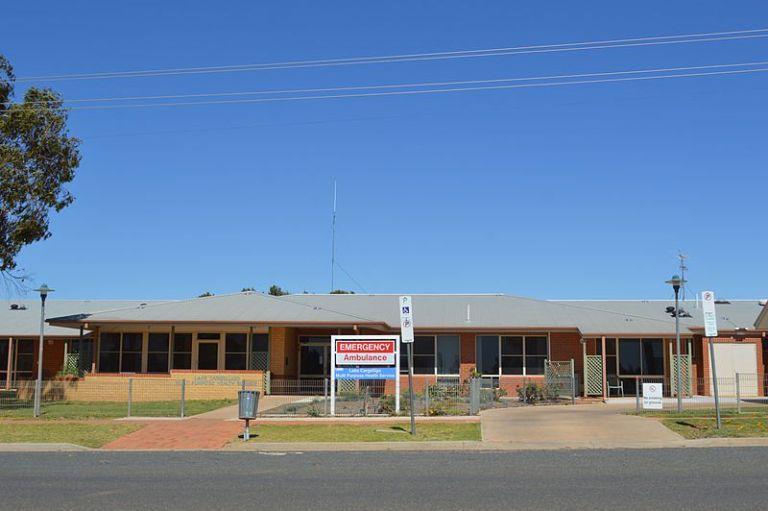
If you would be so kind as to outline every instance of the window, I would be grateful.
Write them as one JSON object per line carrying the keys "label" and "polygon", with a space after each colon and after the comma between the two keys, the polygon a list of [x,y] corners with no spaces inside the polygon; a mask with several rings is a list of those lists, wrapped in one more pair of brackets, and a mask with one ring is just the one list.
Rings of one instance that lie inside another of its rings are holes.
{"label": "window", "polygon": [[477,369],[482,374],[499,375],[499,357],[500,349],[498,336],[479,336],[477,339]]}
{"label": "window", "polygon": [[265,334],[254,333],[252,336],[252,352],[269,352],[269,335]]}
{"label": "window", "polygon": [[142,359],[143,337],[143,333],[123,333],[121,347],[122,347],[121,358],[120,372],[133,373],[141,372],[142,368]]}
{"label": "window", "polygon": [[486,375],[535,375],[544,374],[544,362],[548,357],[548,336],[505,336],[483,335],[477,337],[477,368],[480,373]]}
{"label": "window", "polygon": [[106,373],[117,373],[120,369],[120,333],[107,332],[100,334],[99,356],[99,371]]}
{"label": "window", "polygon": [[245,370],[247,361],[247,333],[227,333],[225,339],[225,370]]}
{"label": "window", "polygon": [[[435,336],[415,336],[413,346],[413,370],[414,374],[435,374]],[[408,372],[408,349],[407,345],[401,342],[401,372]]]}
{"label": "window", "polygon": [[437,375],[458,375],[460,371],[460,339],[458,335],[438,335],[436,339],[437,344],[436,349]]}
{"label": "window", "polygon": [[198,333],[197,336],[198,340],[219,340],[221,336],[219,333],[214,333],[205,332],[201,333]]}
{"label": "window", "polygon": [[173,354],[173,369],[191,369],[192,353],[192,333],[174,333]]}
{"label": "window", "polygon": [[170,335],[167,333],[150,333],[148,341],[147,373],[164,373],[168,372],[168,363],[169,343]]}
{"label": "window", "polygon": [[[618,375],[617,352],[617,340],[614,338],[606,338],[606,374],[610,376]],[[598,355],[602,355],[602,338],[595,339],[596,347],[595,353]]]}
{"label": "window", "polygon": [[8,363],[9,350],[8,348],[10,341],[9,339],[2,339],[0,342],[0,373],[4,378],[7,371]]}

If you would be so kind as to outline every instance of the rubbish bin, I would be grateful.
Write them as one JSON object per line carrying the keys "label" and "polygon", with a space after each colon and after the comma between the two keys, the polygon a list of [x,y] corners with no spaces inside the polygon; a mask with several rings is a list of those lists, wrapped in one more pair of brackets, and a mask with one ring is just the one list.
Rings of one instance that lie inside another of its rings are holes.
{"label": "rubbish bin", "polygon": [[259,397],[260,393],[258,391],[242,390],[238,394],[239,402],[239,418],[244,420],[255,419],[257,414]]}

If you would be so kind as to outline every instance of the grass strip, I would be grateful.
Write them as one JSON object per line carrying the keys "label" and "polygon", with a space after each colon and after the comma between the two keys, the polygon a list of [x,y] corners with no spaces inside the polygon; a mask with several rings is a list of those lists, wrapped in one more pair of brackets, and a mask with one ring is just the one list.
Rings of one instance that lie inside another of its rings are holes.
{"label": "grass strip", "polygon": [[9,422],[0,422],[0,443],[69,443],[87,447],[98,448],[109,442],[143,427],[143,424],[98,424],[76,423],[58,423],[49,421],[32,424],[28,423],[20,424]]}
{"label": "grass strip", "polygon": [[[74,420],[87,419],[105,419],[127,417],[127,402],[56,401],[44,403],[41,408],[41,419],[70,419]],[[132,407],[132,416],[139,417],[177,417],[180,413],[180,401],[148,401],[146,402],[133,402]],[[236,404],[236,400],[219,399],[221,400],[189,400],[185,402],[185,416],[195,415]],[[33,413],[31,408],[24,408],[6,409],[0,408],[0,418],[5,419],[20,418],[29,419]]]}
{"label": "grass strip", "polygon": [[417,424],[415,436],[410,435],[409,424],[395,424],[369,423],[367,424],[314,424],[300,425],[278,424],[259,424],[252,428],[252,442],[274,442],[278,443],[287,442],[363,442],[422,441],[475,441],[481,439],[480,423],[423,423]]}

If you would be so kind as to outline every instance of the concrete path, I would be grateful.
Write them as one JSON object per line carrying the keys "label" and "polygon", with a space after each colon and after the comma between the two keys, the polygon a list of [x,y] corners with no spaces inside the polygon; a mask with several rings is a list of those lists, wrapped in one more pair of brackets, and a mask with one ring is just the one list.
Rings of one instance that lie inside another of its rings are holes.
{"label": "concrete path", "polygon": [[516,444],[521,447],[528,445],[556,448],[607,448],[640,447],[644,445],[661,446],[665,444],[677,444],[684,439],[654,419],[625,415],[615,408],[601,404],[570,406],[537,406],[497,409],[481,412],[482,436],[484,442]]}
{"label": "concrete path", "polygon": [[[259,412],[264,412],[288,404],[294,403],[301,400],[310,400],[313,398],[307,397],[287,396],[261,396],[259,400]],[[193,416],[190,418],[199,419],[238,420],[238,405],[232,405],[221,408]]]}

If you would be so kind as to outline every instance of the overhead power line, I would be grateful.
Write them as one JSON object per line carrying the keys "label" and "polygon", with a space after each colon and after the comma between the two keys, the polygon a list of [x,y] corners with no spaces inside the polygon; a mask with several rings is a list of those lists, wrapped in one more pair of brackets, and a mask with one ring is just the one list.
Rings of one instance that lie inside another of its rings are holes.
{"label": "overhead power line", "polygon": [[420,95],[444,93],[549,87],[560,86],[656,80],[757,73],[768,71],[768,66],[763,68],[739,69],[658,75],[592,79],[588,80],[577,80],[555,81],[532,83],[521,83],[428,89],[404,90],[391,90],[365,93],[314,95],[225,100],[183,102],[136,103],[130,104],[78,106],[73,107],[69,110],[96,110],[142,108],[217,105],[282,102],[337,99],[410,95]]}
{"label": "overhead power line", "polygon": [[679,44],[687,44],[761,38],[768,38],[768,28],[747,30],[673,35],[563,43],[440,52],[405,54],[381,56],[309,60],[233,65],[154,69],[89,73],[59,74],[17,77],[19,82],[114,79],[199,74],[222,73],[298,68],[340,66],[470,58],[489,57],[509,55],[560,52],[568,52],[617,48]]}
{"label": "overhead power line", "polygon": [[98,98],[80,98],[64,100],[65,104],[116,102],[123,101],[140,101],[182,99],[249,96],[254,95],[272,95],[341,92],[366,90],[415,88],[489,84],[528,81],[538,81],[601,77],[622,75],[659,73],[731,68],[768,65],[768,61],[757,61],[753,62],[658,68],[635,70],[553,75],[475,80],[447,81],[433,82],[420,82],[400,84],[367,85],[319,88],[258,90],[254,91],[198,93],[186,94],[108,97]]}

